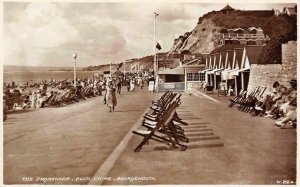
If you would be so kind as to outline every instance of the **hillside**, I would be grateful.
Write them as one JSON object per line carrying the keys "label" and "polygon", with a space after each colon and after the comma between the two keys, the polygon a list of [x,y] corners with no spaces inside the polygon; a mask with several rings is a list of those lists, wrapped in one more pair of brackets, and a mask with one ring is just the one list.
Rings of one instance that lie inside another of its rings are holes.
{"label": "hillside", "polygon": [[[29,71],[27,72],[32,71],[68,71],[73,70],[73,67],[53,67],[37,66],[24,66],[8,65],[3,65],[3,68],[4,72],[10,72],[25,71]],[[80,68],[79,66],[78,68]]]}
{"label": "hillside", "polygon": [[[118,64],[112,64],[112,71],[115,71],[118,66],[123,72],[124,68],[124,63],[126,71],[130,71],[131,66],[143,66],[144,69],[147,69],[152,68],[153,64],[153,55],[149,55],[151,56],[147,56],[139,58],[132,59],[126,63],[122,62]],[[106,65],[91,66],[84,68],[81,70],[92,71],[109,71],[110,67],[110,65],[109,64],[105,64]],[[167,53],[158,53],[159,58],[160,58],[164,57]]]}
{"label": "hillside", "polygon": [[264,54],[259,61],[262,63],[281,63],[281,44],[291,40],[297,40],[297,21],[295,16],[293,17],[285,15],[275,16],[272,11],[244,11],[236,10],[228,14],[222,14],[216,11],[210,12],[200,18],[196,27],[190,32],[188,32],[176,39],[174,41],[173,47],[170,49],[169,54],[175,52],[180,52],[184,50],[188,50],[193,53],[209,53],[216,47],[219,45],[220,33],[219,35],[221,29],[238,28],[261,27],[266,35],[267,34],[270,38],[269,43],[263,48]]}

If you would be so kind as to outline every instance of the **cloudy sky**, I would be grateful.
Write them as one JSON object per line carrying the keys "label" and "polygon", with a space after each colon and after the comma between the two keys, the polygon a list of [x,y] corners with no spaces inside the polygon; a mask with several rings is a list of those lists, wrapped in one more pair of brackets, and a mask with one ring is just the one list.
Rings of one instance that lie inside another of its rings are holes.
{"label": "cloudy sky", "polygon": [[[195,3],[151,3],[108,3],[92,2],[88,3],[78,2],[55,3],[21,2],[5,2],[3,8],[4,23],[3,28],[3,57],[5,65],[55,66],[72,66],[72,53],[78,52],[78,65],[83,67],[91,65],[105,64],[110,62],[114,63],[118,63],[130,58],[135,58],[153,54],[154,11],[159,13],[157,20],[157,38],[162,47],[161,52],[166,52],[171,48],[174,38],[187,32],[192,30],[196,25],[199,17],[208,12],[214,10],[219,10],[224,7],[226,3],[211,4]],[[236,4],[230,3],[232,7],[238,9],[263,9],[282,8],[285,4]]]}

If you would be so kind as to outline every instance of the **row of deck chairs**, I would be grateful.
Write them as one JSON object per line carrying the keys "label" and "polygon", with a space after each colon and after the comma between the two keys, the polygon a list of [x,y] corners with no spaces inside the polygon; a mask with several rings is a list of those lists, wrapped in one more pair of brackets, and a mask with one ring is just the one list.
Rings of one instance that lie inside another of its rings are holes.
{"label": "row of deck chairs", "polygon": [[54,92],[53,95],[47,98],[46,97],[43,103],[42,107],[58,107],[62,106],[76,102],[87,99],[85,98],[88,97],[93,97],[97,95],[99,95],[99,93],[94,92],[94,89],[92,88],[86,87],[88,88],[82,88],[81,90],[77,90],[76,94],[75,91],[75,89],[69,89],[63,92]]}
{"label": "row of deck chairs", "polygon": [[180,101],[181,94],[171,93],[173,92],[168,91],[158,100],[156,102],[152,101],[152,105],[148,113],[144,115],[144,118],[142,124],[144,130],[138,129],[134,130],[133,133],[143,137],[143,139],[140,144],[136,147],[134,151],[136,152],[140,151],[145,144],[148,144],[150,139],[161,143],[166,144],[171,148],[178,148],[182,151],[185,151],[187,149],[187,145],[182,144],[184,143],[188,143],[189,139],[185,135],[184,131],[181,126],[187,126],[188,124],[181,119],[177,114],[176,110],[181,104],[181,99]]}
{"label": "row of deck chairs", "polygon": [[247,95],[247,91],[245,90],[241,90],[239,94],[234,98],[233,99],[229,99],[230,103],[229,103],[228,107],[232,108],[236,105],[238,105],[238,109],[241,111],[245,112],[249,113],[248,112],[252,113],[255,109],[255,105],[258,97],[262,97],[266,89],[266,87],[256,87],[254,90]]}

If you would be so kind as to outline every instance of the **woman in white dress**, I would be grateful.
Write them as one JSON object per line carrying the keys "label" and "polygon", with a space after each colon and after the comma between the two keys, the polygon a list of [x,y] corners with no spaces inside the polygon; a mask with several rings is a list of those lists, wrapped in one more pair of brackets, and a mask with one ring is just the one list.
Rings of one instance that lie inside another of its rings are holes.
{"label": "woman in white dress", "polygon": [[133,92],[135,88],[134,79],[132,79],[130,83],[130,91]]}
{"label": "woman in white dress", "polygon": [[106,98],[106,103],[109,108],[110,108],[110,112],[114,111],[115,108],[117,104],[116,91],[116,87],[115,83],[114,83],[111,81],[109,81],[106,88],[107,91],[105,96]]}

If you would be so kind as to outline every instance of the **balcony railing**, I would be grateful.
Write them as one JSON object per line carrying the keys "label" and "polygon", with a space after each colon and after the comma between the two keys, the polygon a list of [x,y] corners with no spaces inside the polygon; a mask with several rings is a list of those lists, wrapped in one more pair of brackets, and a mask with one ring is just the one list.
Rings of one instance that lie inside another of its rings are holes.
{"label": "balcony railing", "polygon": [[226,33],[228,34],[223,34],[222,33],[221,38],[226,39],[265,39],[266,37],[266,35],[264,34],[242,34],[230,33]]}

